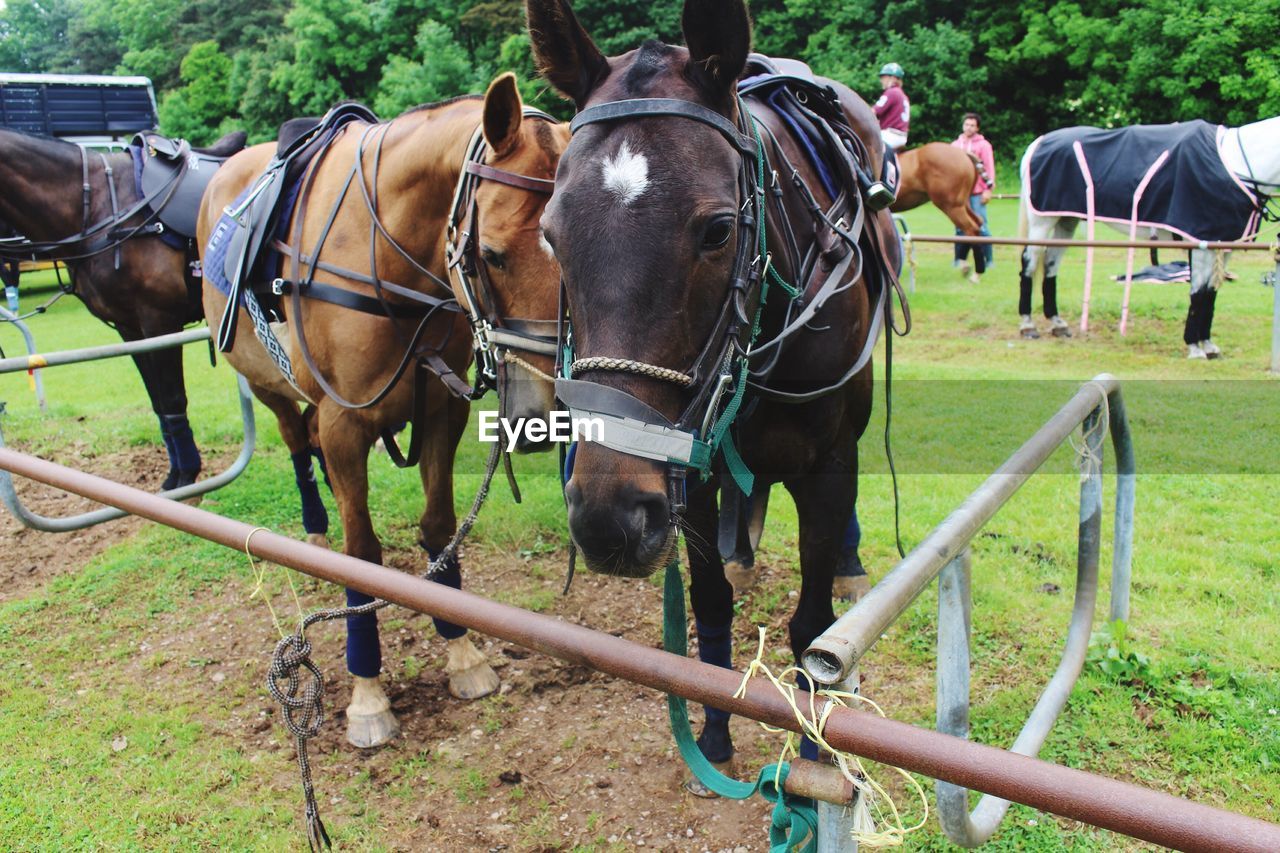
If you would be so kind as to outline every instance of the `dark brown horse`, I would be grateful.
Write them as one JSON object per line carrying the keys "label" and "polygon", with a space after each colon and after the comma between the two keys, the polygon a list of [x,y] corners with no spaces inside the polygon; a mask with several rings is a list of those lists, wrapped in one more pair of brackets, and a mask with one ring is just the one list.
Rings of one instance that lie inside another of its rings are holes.
{"label": "dark brown horse", "polygon": [[[419,542],[434,557],[456,530],[452,481],[454,453],[468,418],[469,402],[452,396],[445,383],[429,378],[415,401],[414,370],[397,371],[406,357],[431,359],[464,376],[474,346],[469,321],[447,284],[450,263],[480,285],[474,293],[482,317],[549,321],[556,315],[558,270],[537,229],[568,129],[545,118],[526,117],[512,74],[496,79],[484,98],[466,97],[414,110],[383,124],[346,123],[305,176],[288,228],[290,255],[308,259],[300,265],[307,282],[298,281],[299,267],[287,258],[280,273],[309,297],[281,300],[278,310],[286,325],[274,328],[296,372],[289,382],[252,330],[252,318],[243,315],[228,360],[249,382],[256,396],[276,414],[304,495],[304,525],[313,541],[323,541],[327,523],[311,473],[309,425],[315,429],[341,515],[345,553],[378,563],[383,550],[369,514],[367,462],[376,437],[417,416],[424,444],[419,466],[427,503],[420,521]],[[378,679],[381,662],[375,613],[348,619],[347,661],[356,683],[347,713],[349,741],[360,747],[379,746],[399,729]],[[227,206],[257,179],[277,151],[274,144],[255,146],[229,161],[206,192],[199,228],[203,248]],[[438,620],[437,630],[448,639],[450,690],[471,699],[495,690],[499,680],[461,628]],[[553,401],[549,382],[530,381],[511,358],[491,362],[505,417],[545,416]],[[207,275],[203,301],[210,326],[218,325],[228,301]],[[453,235],[449,225],[461,179],[473,186],[473,203]],[[553,343],[543,353],[527,352],[515,357],[537,371],[551,372]],[[455,561],[432,579],[458,587],[462,579]],[[358,606],[371,600],[349,589],[347,602]],[[368,311],[352,308],[361,298],[375,307]],[[442,310],[415,312],[425,300]],[[298,403],[311,404],[309,424]],[[475,151],[486,152],[482,163],[469,158]]]}
{"label": "dark brown horse", "polygon": [[[748,66],[752,30],[743,0],[686,0],[682,17],[687,49],[650,41],[623,55],[604,58],[565,0],[526,0],[533,50],[545,77],[579,107],[542,226],[562,267],[574,350],[569,367],[575,379],[557,381],[557,395],[572,410],[604,419],[604,441],[579,443],[566,489],[570,532],[589,569],[622,577],[645,577],[676,555],[679,526],[685,529],[701,658],[729,667],[732,591],[715,544],[743,535],[751,511],[728,512],[762,498],[772,483],[784,483],[798,507],[802,585],[789,636],[796,657],[833,621],[832,578],[857,495],[858,441],[871,415],[871,353],[899,261],[891,217],[867,208],[857,187],[880,173],[883,156],[877,122],[869,107],[847,87],[819,77],[804,93],[805,115],[834,117],[827,126],[853,161],[832,195],[783,120],[754,96],[739,98],[735,85]],[[698,744],[711,761],[724,762],[733,755],[726,714],[710,709]],[[758,244],[760,205],[765,205],[767,245]],[[799,291],[791,299],[778,274]],[[754,57],[748,75],[761,73]]]}
{"label": "dark brown horse", "polygon": [[897,213],[910,210],[930,202],[943,211],[956,227],[969,237],[978,235],[983,223],[969,206],[969,199],[978,176],[980,167],[975,157],[960,149],[944,142],[933,142],[897,153],[900,176],[896,200],[891,206],[891,211]]}
{"label": "dark brown horse", "polygon": [[[128,152],[101,154],[64,141],[0,130],[0,220],[22,236],[0,242],[0,256],[63,261],[69,270],[73,291],[96,317],[114,328],[126,342],[171,333],[202,319],[197,282],[193,282],[189,264],[196,256],[181,240],[169,243],[153,229],[161,199],[153,206],[139,193],[134,178],[134,160]],[[195,482],[202,463],[188,421],[181,349],[175,348],[133,356],[161,428],[171,467],[162,488],[169,489]],[[243,147],[244,133],[229,134],[206,152],[224,157]]]}

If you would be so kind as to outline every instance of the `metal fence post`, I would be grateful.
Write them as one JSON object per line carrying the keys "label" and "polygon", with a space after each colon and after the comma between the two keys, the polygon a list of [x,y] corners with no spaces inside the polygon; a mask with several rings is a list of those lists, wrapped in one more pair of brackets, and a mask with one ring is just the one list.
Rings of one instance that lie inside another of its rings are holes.
{"label": "metal fence post", "polygon": [[[855,791],[854,800],[845,804],[835,804],[822,800],[817,801],[818,827],[816,853],[857,853],[859,846],[852,834],[855,826],[854,817],[859,806],[860,793]],[[859,670],[855,667],[846,679],[833,688],[852,693],[860,693],[859,685],[860,681]]]}
{"label": "metal fence post", "polygon": [[[0,306],[0,321],[12,323],[22,335],[29,354],[33,355],[37,352],[33,337],[27,324],[19,319],[17,315],[11,312],[5,306]],[[42,413],[47,412],[47,402],[44,391],[41,371],[38,367],[34,367],[29,369],[33,377],[35,392],[39,409]]]}

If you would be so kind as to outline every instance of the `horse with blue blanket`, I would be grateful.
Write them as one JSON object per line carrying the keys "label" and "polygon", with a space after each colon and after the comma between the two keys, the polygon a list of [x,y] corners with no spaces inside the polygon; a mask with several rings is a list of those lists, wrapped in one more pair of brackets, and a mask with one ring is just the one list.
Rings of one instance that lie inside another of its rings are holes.
{"label": "horse with blue blanket", "polygon": [[[743,0],[685,0],[682,23],[687,48],[649,41],[620,56],[604,57],[565,0],[526,0],[534,57],[546,78],[579,108],[542,225],[563,271],[570,336],[556,395],[575,416],[601,419],[603,439],[577,444],[565,489],[571,538],[591,571],[640,578],[674,562],[681,528],[685,531],[700,657],[730,668],[733,596],[723,562],[742,545],[754,514],[773,483],[783,483],[794,499],[799,518],[801,590],[789,630],[796,658],[833,620],[833,579],[857,497],[858,439],[867,426],[872,404],[872,351],[887,318],[901,260],[891,217],[873,190],[885,159],[878,124],[869,106],[846,86],[810,75],[802,65],[750,54],[751,26]],[[707,759],[722,764],[734,755],[726,713],[709,707],[698,745]]]}
{"label": "horse with blue blanket", "polygon": [[[78,296],[93,315],[114,328],[126,342],[175,332],[201,319],[198,255],[194,244],[196,216],[205,185],[227,157],[244,147],[244,132],[229,134],[205,150],[149,132],[138,135],[126,152],[96,153],[65,141],[0,129],[0,221],[16,235],[0,238],[0,261],[43,260],[66,264],[70,277],[69,291]],[[181,348],[172,348],[133,356],[160,426],[170,465],[162,487],[165,491],[195,482],[202,463],[188,419]]]}
{"label": "horse with blue blanket", "polygon": [[[199,224],[206,276],[204,309],[228,360],[275,415],[292,458],[303,503],[303,526],[312,542],[325,543],[328,521],[313,474],[312,455],[318,455],[339,506],[347,554],[380,564],[383,551],[369,515],[367,463],[370,450],[380,434],[400,465],[417,464],[427,499],[417,539],[434,561],[456,530],[452,477],[455,450],[468,419],[469,401],[489,387],[497,388],[504,418],[545,417],[553,402],[549,381],[555,344],[558,268],[537,230],[568,131],[545,114],[523,107],[512,74],[495,79],[483,99],[472,95],[412,110],[390,122],[379,122],[363,108],[344,104],[294,138],[250,148],[227,163],[207,192]],[[381,661],[376,612],[348,618],[347,663],[355,682],[347,715],[347,740],[359,747],[379,746],[397,734],[398,724],[379,680]],[[437,619],[436,628],[448,641],[449,690],[461,698],[475,698],[496,690],[499,679],[460,627]],[[457,560],[447,560],[432,579],[459,588],[462,578]],[[400,453],[393,432],[408,421],[413,435],[407,460]],[[474,386],[464,381],[474,346],[478,359]],[[372,599],[348,589],[348,605],[366,605]]]}
{"label": "horse with blue blanket", "polygon": [[[1031,239],[1071,239],[1080,220],[1087,221],[1090,238],[1095,220],[1127,233],[1129,239],[1166,239],[1190,242],[1191,294],[1183,336],[1191,359],[1216,358],[1222,351],[1210,338],[1217,292],[1225,273],[1225,263],[1216,263],[1213,251],[1195,248],[1194,243],[1244,241],[1255,238],[1262,219],[1271,215],[1267,203],[1280,185],[1280,116],[1233,129],[1198,121],[1167,125],[1135,126],[1109,130],[1087,127],[1064,128],[1033,140],[1021,161],[1021,231]],[[1020,278],[1020,331],[1023,337],[1040,337],[1031,316],[1033,278],[1042,256],[1044,312],[1056,336],[1070,336],[1069,327],[1059,314],[1057,303],[1057,276],[1064,248],[1029,246],[1023,251]],[[1127,287],[1120,326],[1123,332],[1128,310]],[[1088,291],[1081,326],[1087,322]]]}

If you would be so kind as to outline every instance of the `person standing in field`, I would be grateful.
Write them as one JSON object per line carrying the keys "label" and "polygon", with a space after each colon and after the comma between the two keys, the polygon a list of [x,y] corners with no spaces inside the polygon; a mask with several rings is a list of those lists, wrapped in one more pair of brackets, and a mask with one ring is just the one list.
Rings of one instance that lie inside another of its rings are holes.
{"label": "person standing in field", "polygon": [[[995,184],[996,176],[992,144],[979,132],[980,120],[976,113],[968,112],[963,117],[962,134],[951,144],[960,148],[977,160],[979,165],[978,174],[969,198],[969,206],[982,221],[981,235],[990,237],[987,209]],[[970,245],[958,243],[954,247],[954,265],[970,282],[977,284],[979,280],[968,261]],[[993,262],[993,246],[989,244],[973,247],[975,255],[981,251],[985,260],[984,269],[989,269]],[[957,228],[955,233],[960,236],[963,232]]]}
{"label": "person standing in field", "polygon": [[886,146],[896,151],[902,149],[906,144],[909,130],[910,112],[910,102],[903,88],[904,69],[896,61],[885,64],[880,70],[879,77],[883,92],[872,108],[880,124],[882,137]]}

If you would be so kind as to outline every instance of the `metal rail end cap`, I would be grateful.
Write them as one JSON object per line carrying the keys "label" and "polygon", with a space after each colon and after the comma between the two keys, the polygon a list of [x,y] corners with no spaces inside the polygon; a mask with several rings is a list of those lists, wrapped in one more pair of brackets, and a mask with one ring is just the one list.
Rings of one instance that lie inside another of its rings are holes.
{"label": "metal rail end cap", "polygon": [[802,666],[809,677],[820,684],[828,686],[842,682],[852,667],[852,657],[850,648],[846,642],[825,635],[817,638],[805,651],[802,656]]}

